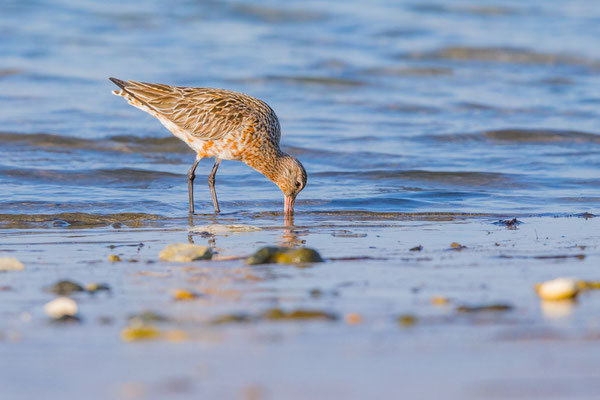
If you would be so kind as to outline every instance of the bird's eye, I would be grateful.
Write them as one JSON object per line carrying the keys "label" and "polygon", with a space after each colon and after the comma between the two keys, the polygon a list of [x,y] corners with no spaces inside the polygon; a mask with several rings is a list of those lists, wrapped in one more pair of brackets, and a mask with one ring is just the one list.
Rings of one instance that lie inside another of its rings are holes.
{"label": "bird's eye", "polygon": [[300,183],[302,182],[296,182],[296,188],[300,188],[302,184]]}

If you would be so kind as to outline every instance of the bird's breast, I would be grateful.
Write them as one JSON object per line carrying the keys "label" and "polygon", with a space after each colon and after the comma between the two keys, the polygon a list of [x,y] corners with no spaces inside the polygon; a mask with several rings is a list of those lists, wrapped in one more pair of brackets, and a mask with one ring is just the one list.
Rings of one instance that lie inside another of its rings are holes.
{"label": "bird's breast", "polygon": [[250,127],[244,131],[227,135],[222,139],[216,140],[200,140],[196,147],[198,156],[203,157],[214,157],[227,160],[239,160],[243,161],[247,158],[252,156],[259,151],[260,145],[254,134],[254,128]]}

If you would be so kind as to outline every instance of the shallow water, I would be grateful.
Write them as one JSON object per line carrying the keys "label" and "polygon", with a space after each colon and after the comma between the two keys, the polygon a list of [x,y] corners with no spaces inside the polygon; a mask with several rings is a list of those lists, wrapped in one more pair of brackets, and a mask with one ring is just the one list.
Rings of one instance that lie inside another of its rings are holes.
{"label": "shallow water", "polygon": [[[133,1],[13,0],[0,4],[0,256],[16,256],[27,266],[23,272],[0,272],[0,397],[9,399],[54,398],[124,399],[183,398],[439,398],[573,397],[594,399],[599,389],[597,372],[600,294],[587,292],[578,302],[556,306],[540,303],[531,286],[562,275],[598,281],[600,180],[600,4],[587,1],[388,1],[363,2]],[[186,175],[195,155],[151,117],[112,95],[108,76],[177,85],[220,87],[248,93],[267,101],[280,117],[283,149],[299,157],[309,173],[308,185],[298,198],[294,228],[283,225],[281,192],[269,180],[239,162],[223,162],[216,179],[222,215],[214,216],[206,179],[213,161],[201,161],[195,188],[197,215],[188,220]],[[82,323],[55,325],[44,316],[43,304],[55,297],[42,289],[61,279],[110,284],[111,295],[77,295]],[[310,266],[245,266],[241,258],[266,245],[305,245],[319,250],[327,262]],[[280,323],[261,321],[214,326],[211,319],[231,313],[257,315],[272,307],[318,309],[338,315],[337,321]],[[118,336],[129,315],[149,308],[170,318],[158,328],[179,337],[142,343],[123,343]],[[169,243],[190,241],[211,245],[223,260],[179,265],[158,261],[158,252]],[[189,233],[190,228],[210,224],[247,224],[263,228],[252,233],[206,235]],[[462,315],[456,307],[497,302],[513,305],[509,312]],[[192,302],[174,302],[171,293],[180,287],[198,291],[204,297]],[[415,326],[403,326],[396,321],[402,313],[417,317]],[[523,223],[511,230],[497,221],[517,216]],[[447,307],[434,307],[430,299],[437,295],[451,299]],[[363,322],[351,325],[345,319],[355,312]],[[120,255],[125,262],[108,263],[109,254]],[[452,241],[467,247],[452,249]]]}
{"label": "shallow water", "polygon": [[[600,7],[585,1],[551,4],[543,2],[399,2],[379,1],[365,9],[363,3],[278,2],[145,2],[142,9],[134,2],[63,2],[5,2],[0,20],[4,39],[0,79],[3,87],[0,112],[0,184],[15,195],[0,197],[0,212],[49,213],[59,202],[63,210],[77,212],[85,202],[87,212],[144,212],[173,217],[186,210],[186,172],[195,157],[155,120],[110,94],[113,88],[108,76],[181,85],[222,87],[249,93],[267,101],[278,113],[282,126],[284,147],[303,161],[309,173],[309,184],[298,200],[298,211],[348,210],[576,213],[597,208],[600,170],[598,72],[600,68]],[[277,187],[239,162],[225,162],[219,172],[217,183],[224,212],[277,210],[282,206]],[[198,210],[210,211],[212,205],[204,179],[197,179]],[[212,161],[202,161],[198,175],[207,174]]]}

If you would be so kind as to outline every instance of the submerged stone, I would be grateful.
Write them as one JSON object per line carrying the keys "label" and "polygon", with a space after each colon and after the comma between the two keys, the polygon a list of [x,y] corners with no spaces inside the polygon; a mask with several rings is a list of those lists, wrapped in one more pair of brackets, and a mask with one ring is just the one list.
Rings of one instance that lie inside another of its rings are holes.
{"label": "submerged stone", "polygon": [[131,325],[144,325],[149,323],[164,322],[169,321],[168,317],[153,311],[146,310],[137,314],[133,314],[128,317],[128,319]]}
{"label": "submerged stone", "polygon": [[122,330],[120,335],[122,340],[128,342],[137,341],[152,340],[157,339],[161,336],[161,332],[156,328],[152,326],[144,325],[140,325],[138,326],[133,326],[125,328]]}
{"label": "submerged stone", "polygon": [[248,265],[252,265],[274,263],[302,263],[323,262],[322,258],[316,250],[308,248],[296,248],[298,249],[291,248],[268,246],[260,249],[251,256],[246,259],[245,263]]}
{"label": "submerged stone", "polygon": [[93,293],[101,291],[105,291],[110,292],[111,290],[110,286],[108,284],[102,283],[88,283],[85,288],[88,292]]}
{"label": "submerged stone", "polygon": [[186,243],[176,243],[169,245],[159,253],[159,258],[164,261],[187,262],[198,260],[207,260],[212,258],[212,251],[209,247]]}
{"label": "submerged stone", "polygon": [[402,326],[406,327],[415,325],[417,323],[418,319],[415,315],[409,314],[403,314],[397,317],[397,322]]}
{"label": "submerged stone", "polygon": [[300,309],[292,311],[286,312],[281,309],[277,308],[273,308],[268,310],[261,314],[261,318],[269,320],[337,320],[338,316],[335,314],[318,310],[306,310]]}
{"label": "submerged stone", "polygon": [[0,257],[0,271],[17,271],[22,270],[24,269],[24,265],[17,258],[13,257]]}
{"label": "submerged stone", "polygon": [[352,325],[354,325],[362,323],[363,319],[361,315],[360,314],[355,312],[351,312],[351,313],[346,314],[344,318],[346,323]]}
{"label": "submerged stone", "polygon": [[60,281],[48,288],[48,290],[54,293],[61,295],[68,295],[73,292],[81,292],[85,290],[81,285],[75,282],[67,280],[62,280],[64,281]]}
{"label": "submerged stone", "polygon": [[174,300],[191,300],[195,299],[199,297],[197,294],[187,290],[183,289],[179,289],[174,292],[173,296]]}
{"label": "submerged stone", "polygon": [[233,313],[229,314],[226,314],[218,316],[212,319],[211,323],[216,325],[220,324],[235,323],[251,322],[254,318],[248,314],[244,313]]}
{"label": "submerged stone", "polygon": [[435,296],[431,298],[431,302],[432,304],[437,306],[441,306],[449,304],[450,300],[446,297],[440,296]]}
{"label": "submerged stone", "polygon": [[463,313],[491,312],[503,312],[512,310],[513,306],[509,304],[499,303],[495,303],[493,304],[489,304],[470,306],[463,305],[458,307],[456,311]]}

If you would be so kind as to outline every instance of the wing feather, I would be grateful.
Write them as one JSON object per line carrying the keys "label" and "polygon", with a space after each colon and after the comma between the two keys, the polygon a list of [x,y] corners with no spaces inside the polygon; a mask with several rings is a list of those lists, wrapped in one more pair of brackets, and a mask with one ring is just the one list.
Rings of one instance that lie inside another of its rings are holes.
{"label": "wing feather", "polygon": [[168,120],[179,128],[200,139],[207,140],[218,140],[232,132],[246,129],[247,125],[255,115],[255,104],[258,100],[242,94],[223,89],[174,87],[166,85],[132,81],[120,81],[123,90],[155,111],[162,117]]}

